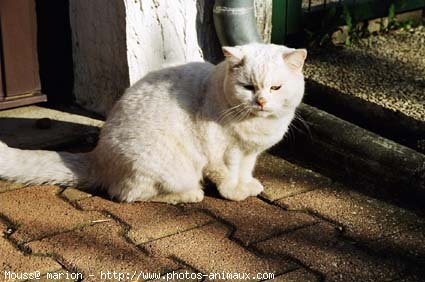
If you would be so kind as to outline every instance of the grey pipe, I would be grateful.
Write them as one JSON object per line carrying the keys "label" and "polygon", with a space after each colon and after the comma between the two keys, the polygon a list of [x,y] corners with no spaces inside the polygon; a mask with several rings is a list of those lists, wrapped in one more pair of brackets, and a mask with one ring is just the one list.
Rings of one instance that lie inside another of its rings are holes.
{"label": "grey pipe", "polygon": [[262,42],[261,38],[257,30],[255,14],[254,0],[216,0],[213,11],[214,22],[217,35],[222,46],[232,46],[241,45],[254,42]]}

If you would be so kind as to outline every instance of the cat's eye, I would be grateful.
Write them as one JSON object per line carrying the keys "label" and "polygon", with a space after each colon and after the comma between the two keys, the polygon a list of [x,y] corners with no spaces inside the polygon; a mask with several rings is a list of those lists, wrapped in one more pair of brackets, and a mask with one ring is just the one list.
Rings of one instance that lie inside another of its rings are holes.
{"label": "cat's eye", "polygon": [[272,85],[271,90],[276,91],[280,89],[281,87],[281,85],[277,86],[273,86]]}
{"label": "cat's eye", "polygon": [[243,87],[247,90],[252,91],[256,90],[255,89],[254,85],[243,85]]}

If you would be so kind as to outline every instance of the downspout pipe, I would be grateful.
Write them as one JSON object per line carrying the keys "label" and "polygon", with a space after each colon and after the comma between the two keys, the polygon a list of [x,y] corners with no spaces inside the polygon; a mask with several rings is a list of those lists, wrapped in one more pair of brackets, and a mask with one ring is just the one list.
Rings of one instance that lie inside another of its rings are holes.
{"label": "downspout pipe", "polygon": [[213,16],[216,32],[222,46],[233,46],[256,42],[263,42],[258,32],[256,24],[254,0],[216,0],[213,9]]}

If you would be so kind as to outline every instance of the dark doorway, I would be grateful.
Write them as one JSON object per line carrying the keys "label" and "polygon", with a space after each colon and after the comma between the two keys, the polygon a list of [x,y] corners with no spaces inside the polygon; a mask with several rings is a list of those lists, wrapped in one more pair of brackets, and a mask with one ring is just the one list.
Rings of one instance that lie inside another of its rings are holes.
{"label": "dark doorway", "polygon": [[37,0],[36,3],[38,34],[38,45],[39,67],[42,93],[47,95],[49,104],[70,104],[73,100],[73,71],[72,48],[72,43],[69,12],[69,0]]}

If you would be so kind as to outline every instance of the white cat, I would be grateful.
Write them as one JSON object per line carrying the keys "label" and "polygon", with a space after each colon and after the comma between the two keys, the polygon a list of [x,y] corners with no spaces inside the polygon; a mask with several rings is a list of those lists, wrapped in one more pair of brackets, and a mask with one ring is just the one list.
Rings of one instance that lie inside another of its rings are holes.
{"label": "white cat", "polygon": [[307,52],[303,49],[293,49],[278,45],[250,44],[236,47],[222,47],[226,60],[216,66],[206,63],[191,63],[150,73],[127,90],[111,111],[101,133],[97,147],[91,153],[75,154],[62,152],[20,150],[7,147],[4,143],[0,143],[0,177],[6,179],[28,184],[56,184],[83,188],[98,187],[106,190],[110,196],[120,201],[157,201],[170,203],[197,202],[202,200],[204,195],[201,184],[202,178],[207,177],[213,181],[224,198],[239,201],[263,192],[262,184],[251,175],[258,155],[278,142],[285,134],[304,93],[304,80],[302,69]]}

